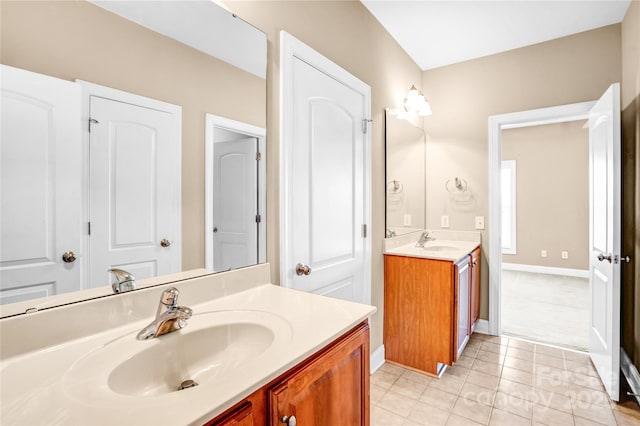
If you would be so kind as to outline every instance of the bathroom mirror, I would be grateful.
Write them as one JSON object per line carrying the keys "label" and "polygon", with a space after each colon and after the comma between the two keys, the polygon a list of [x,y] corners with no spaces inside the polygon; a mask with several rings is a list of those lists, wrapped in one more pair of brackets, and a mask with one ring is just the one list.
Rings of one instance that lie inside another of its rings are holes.
{"label": "bathroom mirror", "polygon": [[[82,81],[181,107],[180,155],[172,159],[179,163],[180,195],[178,199],[179,266],[168,278],[157,277],[148,282],[158,284],[186,277],[175,273],[184,270],[189,277],[213,272],[206,269],[205,246],[205,207],[207,196],[205,189],[205,167],[206,115],[210,114],[243,124],[264,134],[266,125],[266,66],[267,46],[266,35],[210,0],[168,1],[19,1],[3,0],[0,4],[0,62],[4,65],[70,82]],[[78,292],[66,293],[64,299],[55,296],[33,303],[39,308],[104,296],[111,292],[110,279],[105,277],[105,282],[83,282]],[[3,180],[3,189],[11,187],[14,192],[31,191],[30,182]],[[0,272],[20,268],[20,260],[1,258]],[[9,302],[19,302],[22,298],[4,290],[10,285],[4,275],[0,287]],[[252,197],[265,192],[265,179],[259,179]],[[1,228],[3,251],[8,243],[8,226]],[[62,255],[54,247],[52,257],[42,261],[56,263]],[[0,316],[16,314],[5,304],[0,307]],[[264,261],[267,255],[263,252],[252,257],[255,263]],[[74,254],[81,260],[86,254],[80,246]],[[266,226],[264,212],[259,212],[261,221],[254,226]],[[95,287],[105,290],[103,294],[88,291]],[[64,200],[52,199],[51,204],[64,205]],[[55,288],[42,290],[47,294],[55,294]],[[86,222],[81,225],[83,233],[88,233]],[[264,167],[264,152],[258,167]],[[13,283],[19,294],[21,283]],[[42,291],[33,293],[37,298],[43,295]],[[264,236],[259,247],[264,251]],[[13,235],[20,235],[20,230],[14,230]],[[90,124],[79,119],[83,126]],[[264,200],[259,200],[259,205],[264,206]]]}
{"label": "bathroom mirror", "polygon": [[426,200],[426,175],[425,171],[426,159],[426,141],[423,129],[405,118],[401,118],[388,108],[385,112],[385,164],[386,186],[386,234],[387,238],[425,229]]}

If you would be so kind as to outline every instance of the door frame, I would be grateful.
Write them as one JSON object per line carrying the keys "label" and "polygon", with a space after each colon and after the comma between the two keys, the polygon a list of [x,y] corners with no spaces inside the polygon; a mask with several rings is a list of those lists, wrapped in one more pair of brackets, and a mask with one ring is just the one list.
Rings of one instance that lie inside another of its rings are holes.
{"label": "door frame", "polygon": [[258,234],[258,259],[260,264],[266,262],[266,168],[266,129],[246,123],[215,115],[205,112],[205,268],[213,270],[213,205],[214,147],[215,142],[214,128],[223,129],[258,139],[258,151],[261,155],[258,165],[258,180],[257,184],[258,190],[258,213],[261,217],[261,225]]}
{"label": "door frame", "polygon": [[91,258],[88,225],[90,218],[90,129],[90,98],[94,96],[139,106],[171,114],[177,141],[177,148],[173,154],[177,164],[180,181],[176,188],[172,188],[174,201],[180,206],[175,225],[176,233],[172,243],[177,245],[180,249],[180,255],[177,261],[177,269],[182,270],[182,159],[182,107],[177,105],[113,88],[82,80],[76,78],[75,82],[82,87],[82,114],[81,118],[82,128],[82,184],[83,204],[82,208],[83,238],[83,251],[86,255],[84,271],[84,288],[93,288],[90,281],[91,273]]}
{"label": "door frame", "polygon": [[501,335],[501,272],[502,266],[501,243],[501,172],[502,150],[502,130],[588,119],[591,108],[595,105],[596,101],[584,102],[490,116],[488,120],[489,158],[489,241],[489,309],[488,332],[493,335]]}
{"label": "door frame", "polygon": [[368,230],[364,243],[363,277],[365,285],[365,303],[371,303],[371,146],[371,130],[369,125],[371,114],[371,87],[338,65],[285,31],[280,31],[280,134],[281,138],[280,153],[280,206],[280,286],[292,288],[292,282],[288,277],[287,271],[293,267],[291,260],[291,248],[288,243],[292,236],[290,226],[291,221],[288,208],[291,202],[291,178],[290,174],[292,162],[291,150],[294,144],[293,135],[293,109],[293,69],[294,57],[328,75],[342,84],[363,95],[364,99],[364,118],[367,126],[364,135],[364,216],[363,221]]}

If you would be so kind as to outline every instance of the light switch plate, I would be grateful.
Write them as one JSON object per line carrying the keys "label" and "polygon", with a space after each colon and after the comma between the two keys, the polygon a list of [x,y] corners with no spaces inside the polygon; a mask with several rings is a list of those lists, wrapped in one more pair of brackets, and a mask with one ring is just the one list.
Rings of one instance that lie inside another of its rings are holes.
{"label": "light switch plate", "polygon": [[476,216],[475,219],[475,229],[478,230],[483,230],[485,229],[485,225],[484,216]]}
{"label": "light switch plate", "polygon": [[569,257],[568,251],[562,251],[561,254],[562,259],[568,259]]}
{"label": "light switch plate", "polygon": [[403,222],[404,226],[411,226],[411,214],[404,214]]}
{"label": "light switch plate", "polygon": [[547,257],[547,251],[545,250],[541,250],[541,257]]}
{"label": "light switch plate", "polygon": [[447,215],[442,215],[441,218],[441,228],[449,228],[449,216]]}

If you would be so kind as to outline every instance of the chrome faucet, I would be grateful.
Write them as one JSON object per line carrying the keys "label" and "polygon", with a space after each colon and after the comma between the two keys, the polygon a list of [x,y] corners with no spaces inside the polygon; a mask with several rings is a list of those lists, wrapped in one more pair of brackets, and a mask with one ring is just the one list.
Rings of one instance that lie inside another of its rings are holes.
{"label": "chrome faucet", "polygon": [[177,306],[177,301],[179,294],[178,289],[172,287],[164,291],[161,296],[155,318],[152,322],[138,333],[137,340],[145,340],[175,331],[186,326],[188,320],[192,315],[192,309],[182,306]]}
{"label": "chrome faucet", "polygon": [[435,240],[436,238],[430,235],[429,231],[424,231],[421,235],[418,241],[415,246],[417,248],[424,248],[424,245],[426,242]]}
{"label": "chrome faucet", "polygon": [[112,283],[113,292],[117,294],[125,292],[135,290],[135,277],[129,272],[121,269],[113,268],[108,271],[113,273],[116,279],[116,281]]}

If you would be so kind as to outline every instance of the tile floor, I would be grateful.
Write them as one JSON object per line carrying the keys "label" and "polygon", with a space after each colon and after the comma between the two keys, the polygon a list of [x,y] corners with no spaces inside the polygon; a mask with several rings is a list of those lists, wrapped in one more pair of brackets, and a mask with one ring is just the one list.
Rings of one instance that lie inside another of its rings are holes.
{"label": "tile floor", "polygon": [[385,364],[371,376],[371,426],[408,425],[567,425],[583,426],[594,425],[640,425],[640,411],[634,403],[616,404],[610,401],[587,355],[523,341],[474,333],[458,363],[446,370],[442,378],[437,379],[390,364]]}
{"label": "tile floor", "polygon": [[502,270],[502,311],[501,326],[503,334],[580,350],[588,349],[590,304],[589,283],[588,278],[582,278],[527,272]]}

